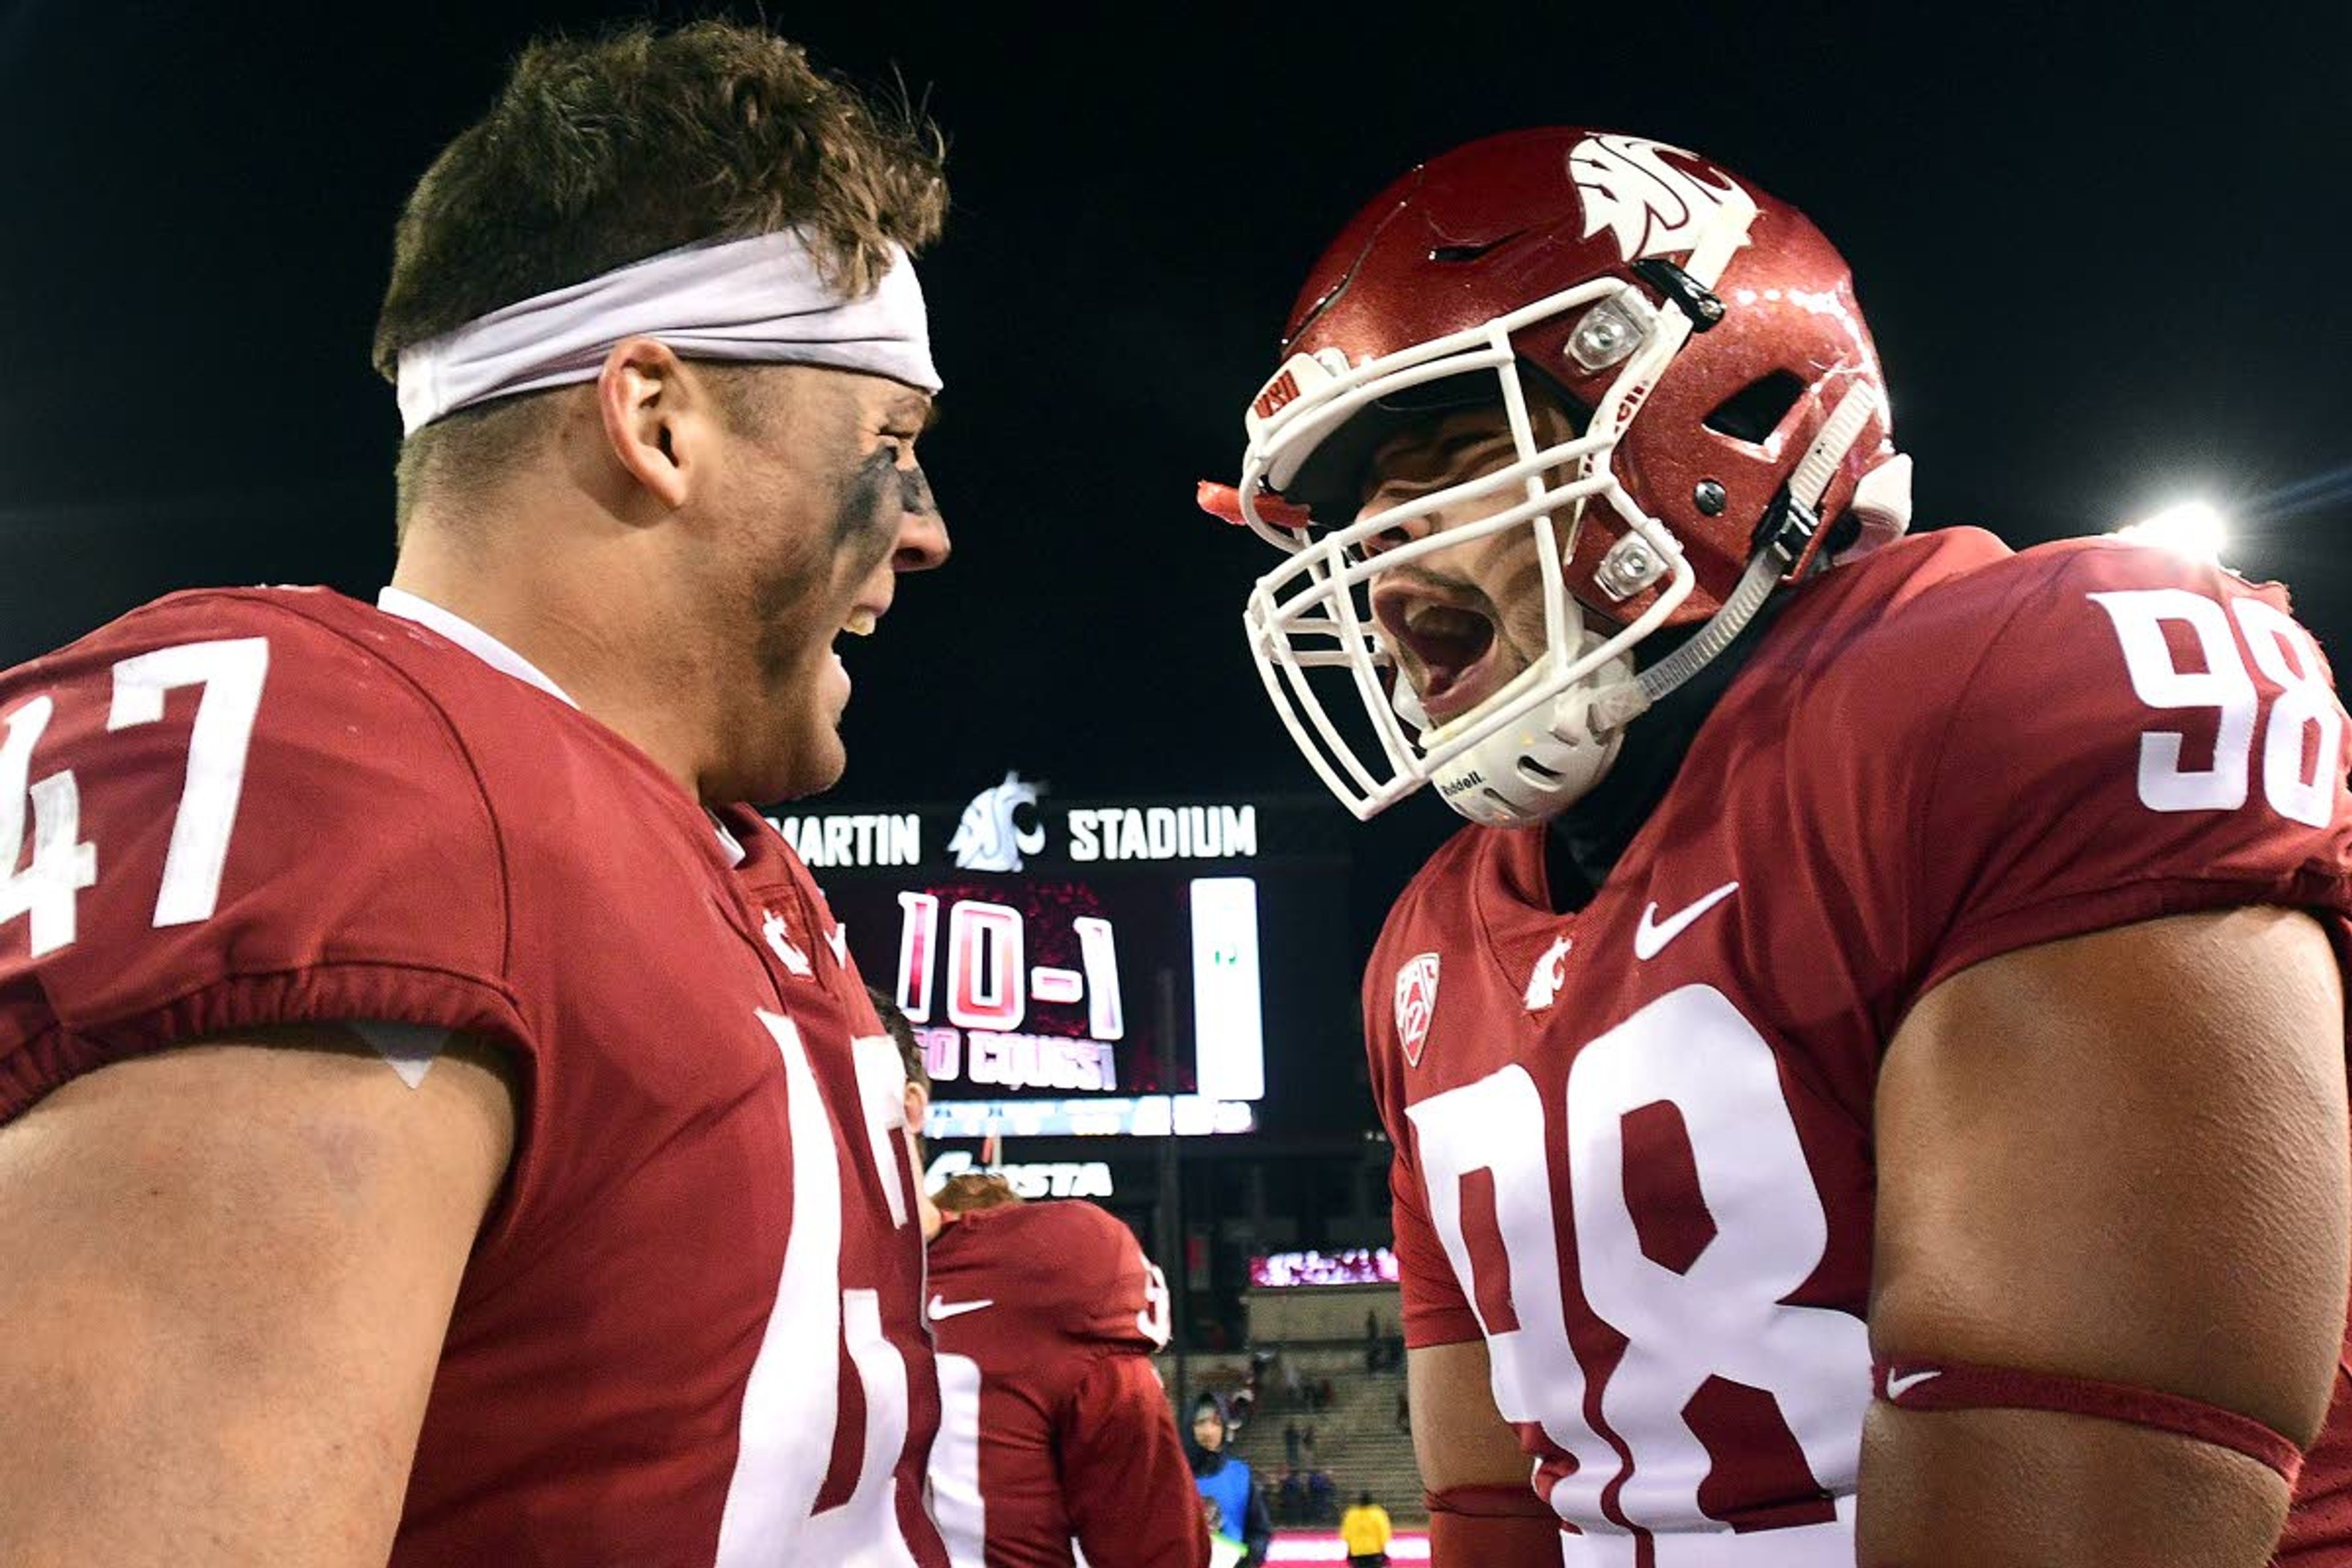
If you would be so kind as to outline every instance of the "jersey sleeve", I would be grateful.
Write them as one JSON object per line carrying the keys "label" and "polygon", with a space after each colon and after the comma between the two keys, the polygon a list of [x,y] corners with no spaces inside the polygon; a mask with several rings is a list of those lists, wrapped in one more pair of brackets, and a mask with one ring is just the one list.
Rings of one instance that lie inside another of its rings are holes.
{"label": "jersey sleeve", "polygon": [[2284,591],[2143,546],[2100,542],[2061,548],[2042,571],[2010,573],[2008,613],[1984,647],[1944,722],[1916,827],[1917,887],[1937,927],[1924,957],[1921,989],[1977,962],[2024,946],[2161,916],[2258,902],[2309,910],[2337,921],[2352,903],[2352,816],[2347,799],[2347,725],[2325,655],[2291,615]]}
{"label": "jersey sleeve", "polygon": [[1165,1349],[1170,1334],[1170,1301],[1163,1272],[1148,1259],[1131,1229],[1116,1216],[1094,1204],[1070,1198],[1036,1204],[1034,1218],[1052,1220],[1050,1233],[1038,1238],[1039,1255],[1054,1258],[1069,1287],[1063,1304],[1065,1331],[1070,1340],[1093,1347],[1148,1354]]}
{"label": "jersey sleeve", "polygon": [[1208,1561],[1208,1542],[1199,1499],[1164,1388],[1150,1360],[1140,1352],[1108,1354],[1097,1362],[1074,1391],[1056,1433],[1055,1448],[1074,1532],[1092,1568],[1202,1568]]}
{"label": "jersey sleeve", "polygon": [[1390,1178],[1392,1242],[1399,1264],[1402,1329],[1409,1349],[1479,1340],[1483,1332],[1428,1214],[1414,1134],[1406,1112],[1402,1077],[1406,1063],[1396,1021],[1395,976],[1412,944],[1397,940],[1412,906],[1423,894],[1418,879],[1391,913],[1365,974],[1362,1002],[1369,1072],[1376,1106],[1392,1147]]}
{"label": "jersey sleeve", "polygon": [[394,669],[320,625],[257,599],[207,595],[162,601],[0,680],[0,844],[21,868],[0,879],[0,1120],[14,1115],[79,1073],[173,1043],[276,1024],[369,1020],[425,1026],[519,1040],[524,1028],[500,978],[506,898],[490,813],[437,709]]}

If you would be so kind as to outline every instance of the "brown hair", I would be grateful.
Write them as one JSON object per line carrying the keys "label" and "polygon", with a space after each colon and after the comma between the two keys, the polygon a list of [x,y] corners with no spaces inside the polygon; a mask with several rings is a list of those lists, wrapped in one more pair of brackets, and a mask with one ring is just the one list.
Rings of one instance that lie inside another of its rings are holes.
{"label": "brown hair", "polygon": [[953,1214],[970,1213],[1017,1204],[1023,1201],[1002,1175],[966,1171],[948,1178],[933,1199],[942,1212]]}
{"label": "brown hair", "polygon": [[[888,266],[893,245],[915,252],[937,237],[945,217],[944,140],[906,100],[877,100],[811,63],[803,48],[760,28],[709,19],[665,32],[642,22],[591,39],[543,38],[524,49],[488,112],[446,145],[410,194],[395,230],[392,273],[373,340],[375,369],[394,380],[400,351],[503,307],[687,244],[803,226],[825,279],[850,298],[867,293]],[[533,427],[542,399],[528,395],[459,411],[420,430],[404,443],[399,475],[403,521],[427,479],[478,479]]]}

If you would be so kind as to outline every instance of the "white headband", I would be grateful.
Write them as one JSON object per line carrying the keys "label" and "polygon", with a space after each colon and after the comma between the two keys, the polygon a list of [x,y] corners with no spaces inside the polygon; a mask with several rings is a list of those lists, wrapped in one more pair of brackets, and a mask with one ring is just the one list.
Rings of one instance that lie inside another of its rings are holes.
{"label": "white headband", "polygon": [[846,300],[823,279],[799,231],[787,228],[746,238],[707,242],[664,252],[593,279],[500,308],[447,333],[409,346],[398,355],[397,395],[406,435],[454,410],[501,397],[595,378],[612,347],[631,335],[656,337],[684,357],[743,362],[812,364],[877,374],[935,394],[941,386],[930,357],[924,300],[911,265],[900,250],[871,294]]}

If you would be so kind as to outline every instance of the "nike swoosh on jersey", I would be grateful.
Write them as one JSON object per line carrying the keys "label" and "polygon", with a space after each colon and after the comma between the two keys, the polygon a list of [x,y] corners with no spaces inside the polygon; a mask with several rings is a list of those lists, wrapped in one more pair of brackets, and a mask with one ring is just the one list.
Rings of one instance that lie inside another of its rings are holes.
{"label": "nike swoosh on jersey", "polygon": [[1657,906],[1654,900],[1644,910],[1633,939],[1635,956],[1643,962],[1654,958],[1695,921],[1738,889],[1739,883],[1734,879],[1716,889],[1660,923],[1656,920]]}
{"label": "nike swoosh on jersey", "polygon": [[930,1300],[928,1312],[929,1319],[935,1321],[991,1307],[994,1304],[992,1298],[950,1303],[935,1294]]}

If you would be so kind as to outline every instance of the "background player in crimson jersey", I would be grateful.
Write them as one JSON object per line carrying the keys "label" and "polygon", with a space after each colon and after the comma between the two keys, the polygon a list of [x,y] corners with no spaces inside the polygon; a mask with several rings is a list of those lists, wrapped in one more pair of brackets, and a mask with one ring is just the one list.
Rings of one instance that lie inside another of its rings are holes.
{"label": "background player in crimson jersey", "polygon": [[[1023,1203],[1000,1178],[964,1174],[920,1200],[929,1243],[929,1317],[939,1356],[943,1414],[931,1469],[934,1511],[957,1568],[1204,1568],[1210,1550],[1167,1395],[1150,1357],[1169,1338],[1166,1282],[1121,1221],[1084,1200]],[[875,991],[875,1006],[898,1043],[906,1072],[906,1111],[919,1187],[922,1162],[917,1134],[929,1105],[929,1079],[909,1023],[887,996]]]}
{"label": "background player in crimson jersey", "polygon": [[423,178],[404,211],[375,347],[404,416],[396,583],[376,607],[304,589],[176,595],[0,679],[0,1562],[121,1564],[813,1563],[945,1568],[920,1485],[938,1413],[894,1058],[817,891],[788,847],[748,805],[827,788],[842,770],[840,632],[870,633],[904,573],[940,564],[949,542],[912,452],[938,384],[908,249],[933,237],[945,205],[933,133],[869,107],[764,31],[711,24],[537,46]]}
{"label": "background player in crimson jersey", "polygon": [[1622,133],[1559,128],[1488,139],[1433,160],[1378,196],[1314,266],[1284,336],[1282,364],[1250,405],[1241,489],[1202,496],[1289,553],[1251,596],[1250,637],[1277,708],[1320,775],[1362,817],[1430,782],[1474,824],[1434,856],[1394,908],[1364,983],[1373,1086],[1391,1137],[1415,1432],[1440,1566],[2233,1565],[2352,1563],[2352,1413],[2344,1395],[2348,1190],[2342,973],[2352,894],[2345,720],[2325,661],[2276,589],[2125,542],[2073,542],[2016,554],[1973,530],[1906,539],[1908,463],[1892,448],[1884,381],[1843,261],[1803,216],[1703,157]]}

